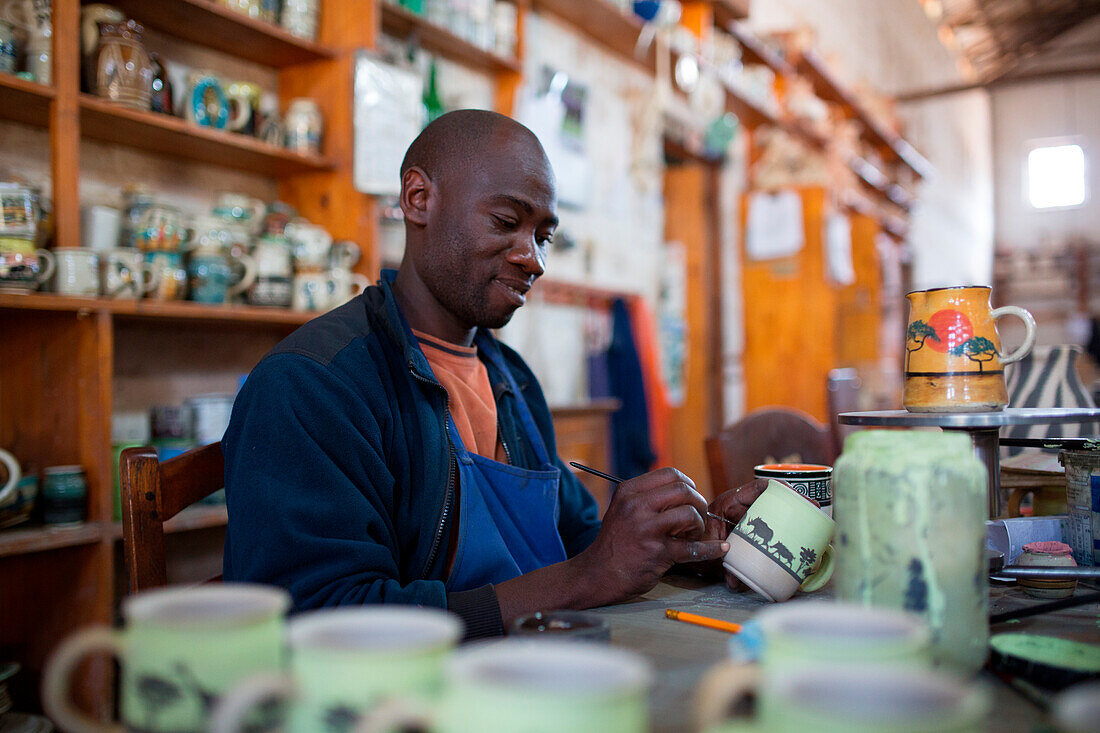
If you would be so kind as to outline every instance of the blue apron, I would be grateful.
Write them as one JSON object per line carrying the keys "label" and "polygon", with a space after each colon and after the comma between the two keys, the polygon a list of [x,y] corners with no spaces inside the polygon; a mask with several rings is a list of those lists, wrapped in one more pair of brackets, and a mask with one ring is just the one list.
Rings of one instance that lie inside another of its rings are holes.
{"label": "blue apron", "polygon": [[451,591],[462,591],[502,582],[542,567],[566,560],[567,556],[557,527],[560,509],[558,503],[560,471],[552,462],[529,409],[512,376],[505,366],[490,355],[516,396],[522,427],[536,454],[541,468],[531,470],[496,461],[466,450],[450,415],[447,424],[455,449],[458,467],[459,515],[457,551],[445,588]]}

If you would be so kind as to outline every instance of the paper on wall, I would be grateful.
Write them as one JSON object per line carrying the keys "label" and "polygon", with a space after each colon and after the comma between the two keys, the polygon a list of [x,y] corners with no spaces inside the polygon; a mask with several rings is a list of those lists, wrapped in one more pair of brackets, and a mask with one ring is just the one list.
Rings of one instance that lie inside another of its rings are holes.
{"label": "paper on wall", "polygon": [[797,254],[805,244],[802,211],[802,200],[797,192],[788,190],[775,192],[758,192],[752,195],[749,205],[746,241],[746,253],[751,260],[759,260],[785,257]]}
{"label": "paper on wall", "polygon": [[856,278],[854,270],[852,254],[851,222],[846,214],[835,212],[828,216],[826,223],[825,241],[826,253],[826,260],[828,264],[830,278],[836,283],[842,285],[849,285],[854,283]]}
{"label": "paper on wall", "polygon": [[406,150],[425,125],[425,113],[422,101],[423,83],[419,74],[384,62],[368,53],[362,51],[357,57],[355,70],[353,123],[354,127],[353,184],[362,193],[381,195],[396,195],[400,193],[400,166]]}

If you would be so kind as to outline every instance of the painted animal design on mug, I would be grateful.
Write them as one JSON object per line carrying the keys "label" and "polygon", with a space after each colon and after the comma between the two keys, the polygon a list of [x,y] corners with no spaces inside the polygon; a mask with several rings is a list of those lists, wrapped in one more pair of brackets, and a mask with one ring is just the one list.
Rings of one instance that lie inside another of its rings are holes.
{"label": "painted animal design on mug", "polygon": [[745,530],[738,526],[734,532],[763,549],[767,554],[794,574],[803,579],[813,567],[819,557],[813,548],[800,547],[799,561],[796,567],[795,558],[791,550],[778,540],[773,543],[774,533],[772,529],[762,517],[752,517],[745,522]]}

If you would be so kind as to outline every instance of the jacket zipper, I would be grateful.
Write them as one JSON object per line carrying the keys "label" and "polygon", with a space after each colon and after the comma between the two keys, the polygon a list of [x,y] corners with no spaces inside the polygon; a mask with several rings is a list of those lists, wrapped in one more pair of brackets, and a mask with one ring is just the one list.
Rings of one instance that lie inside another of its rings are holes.
{"label": "jacket zipper", "polygon": [[418,380],[435,388],[443,390],[444,396],[444,410],[442,421],[443,432],[447,438],[449,458],[448,467],[448,476],[443,503],[437,528],[430,548],[429,555],[420,575],[425,577],[439,551],[444,528],[449,517],[453,492],[455,463],[456,459],[447,421],[449,413],[449,396],[443,386],[423,377],[415,371],[413,362],[409,361],[408,366],[411,374]]}

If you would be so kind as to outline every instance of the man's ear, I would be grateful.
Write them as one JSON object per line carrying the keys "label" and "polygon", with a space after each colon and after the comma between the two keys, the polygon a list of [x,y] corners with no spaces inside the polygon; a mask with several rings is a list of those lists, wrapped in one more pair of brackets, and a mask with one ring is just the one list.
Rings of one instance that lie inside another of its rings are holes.
{"label": "man's ear", "polygon": [[406,170],[402,177],[402,182],[400,198],[400,206],[407,221],[420,226],[425,226],[427,222],[427,212],[432,183],[426,172],[418,166],[412,166]]}

